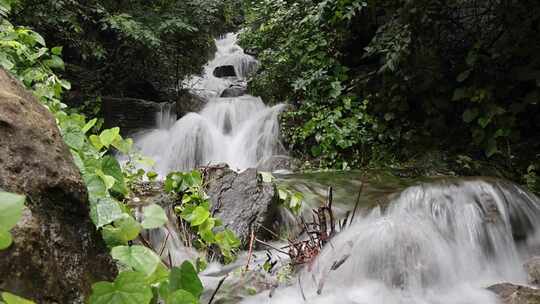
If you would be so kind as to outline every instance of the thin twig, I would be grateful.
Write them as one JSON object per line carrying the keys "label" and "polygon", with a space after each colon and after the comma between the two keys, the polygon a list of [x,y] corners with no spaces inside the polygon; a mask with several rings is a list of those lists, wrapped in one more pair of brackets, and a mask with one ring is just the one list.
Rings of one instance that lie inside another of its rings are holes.
{"label": "thin twig", "polygon": [[255,241],[261,243],[261,244],[266,246],[279,252],[284,254],[288,255],[289,253],[273,246],[270,244],[260,240],[256,238],[255,237]]}
{"label": "thin twig", "polygon": [[362,192],[363,192],[364,183],[362,180],[361,183],[358,195],[356,200],[355,207],[354,207],[352,215],[349,222],[349,227],[353,222],[354,218],[358,208]]}
{"label": "thin twig", "polygon": [[298,275],[298,283],[301,294],[304,301],[306,301],[306,299],[301,283],[300,275]]}
{"label": "thin twig", "polygon": [[168,240],[171,233],[169,229],[167,228],[166,228],[168,232],[166,237],[161,247],[159,254],[160,258],[162,255]]}
{"label": "thin twig", "polygon": [[150,243],[144,238],[142,234],[139,234],[139,238],[141,242],[142,242],[144,246],[148,247],[150,249],[154,250],[154,249]]}
{"label": "thin twig", "polygon": [[253,229],[251,229],[251,235],[249,247],[248,257],[247,262],[245,268],[246,273],[249,269],[249,264],[250,264],[253,252],[253,245],[255,236],[254,233]]}
{"label": "thin twig", "polygon": [[262,228],[271,234],[274,238],[279,239],[283,239],[281,238],[274,232],[262,225],[260,227]]}
{"label": "thin twig", "polygon": [[217,293],[228,276],[228,274],[227,274],[220,280],[216,288],[212,294],[212,295],[208,303],[209,304],[211,304],[213,301]]}

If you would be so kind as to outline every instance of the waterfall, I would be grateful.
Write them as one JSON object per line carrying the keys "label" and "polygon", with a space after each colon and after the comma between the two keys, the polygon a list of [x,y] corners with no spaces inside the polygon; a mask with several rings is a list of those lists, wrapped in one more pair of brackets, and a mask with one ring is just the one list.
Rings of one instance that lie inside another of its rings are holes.
{"label": "waterfall", "polygon": [[[143,133],[135,138],[135,147],[144,155],[156,160],[156,171],[162,176],[171,171],[183,171],[210,164],[227,163],[233,170],[241,170],[251,167],[256,167],[258,163],[276,154],[284,153],[279,140],[279,127],[278,116],[285,105],[266,106],[260,98],[248,95],[233,97],[219,97],[224,90],[232,86],[245,86],[246,79],[256,68],[257,62],[253,57],[246,54],[236,43],[236,34],[228,34],[224,38],[216,40],[217,51],[214,58],[204,68],[204,76],[195,76],[184,81],[184,85],[189,87],[191,91],[206,100],[206,104],[200,112],[188,114],[176,121],[176,116],[164,113],[172,108],[163,108],[157,116],[157,128]],[[218,77],[214,76],[214,69],[224,66],[233,66],[236,76]]]}
{"label": "waterfall", "polygon": [[[237,45],[237,34],[229,33],[222,38],[215,41],[217,51],[216,52],[213,59],[208,62],[204,67],[202,76],[194,76],[187,79],[183,82],[183,87],[187,87],[197,94],[204,98],[209,99],[213,97],[218,97],[222,91],[234,83],[244,83],[248,76],[256,70],[258,63],[252,56],[245,54],[242,48]],[[237,77],[216,77],[213,73],[216,68],[223,66],[233,66]]]}
{"label": "waterfall", "polygon": [[[294,285],[274,291],[271,299],[266,293],[245,301],[249,303],[344,303],[388,304],[405,303],[470,304],[477,303],[494,304],[498,302],[494,295],[485,289],[489,285],[502,282],[526,283],[526,276],[522,264],[532,248],[539,248],[540,200],[513,183],[494,179],[451,179],[409,187],[402,192],[384,208],[379,207],[359,218],[348,228],[340,233],[327,244],[315,261],[300,272]],[[338,261],[345,261],[337,268]]]}

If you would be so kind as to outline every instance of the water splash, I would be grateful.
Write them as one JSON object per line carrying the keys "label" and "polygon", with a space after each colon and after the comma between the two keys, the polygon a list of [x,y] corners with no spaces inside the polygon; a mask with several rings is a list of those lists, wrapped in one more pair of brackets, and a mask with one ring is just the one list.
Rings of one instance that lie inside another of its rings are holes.
{"label": "water splash", "polygon": [[[521,264],[528,253],[526,249],[539,244],[538,230],[540,221],[540,202],[538,198],[509,182],[492,179],[455,179],[423,184],[407,188],[385,208],[377,208],[367,215],[360,218],[349,228],[336,236],[323,250],[315,262],[300,272],[295,285],[276,291],[271,299],[266,293],[245,301],[248,303],[397,303],[489,303],[498,303],[494,295],[483,288],[502,281],[518,283],[525,283],[527,279]],[[336,269],[337,261],[346,260]]]}

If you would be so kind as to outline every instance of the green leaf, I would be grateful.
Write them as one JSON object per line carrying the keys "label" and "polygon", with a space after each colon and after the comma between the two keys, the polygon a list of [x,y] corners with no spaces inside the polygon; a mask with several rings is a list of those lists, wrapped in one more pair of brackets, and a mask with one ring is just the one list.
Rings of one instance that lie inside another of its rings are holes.
{"label": "green leaf", "polygon": [[219,246],[222,253],[225,257],[230,259],[232,257],[231,254],[231,250],[232,250],[239,247],[241,243],[232,231],[228,229],[224,229],[226,230],[220,232],[216,234],[215,238],[218,245]]}
{"label": "green leaf", "polygon": [[95,135],[91,135],[89,138],[89,139],[91,143],[97,150],[101,150],[104,146],[102,142],[101,141],[100,137]]}
{"label": "green leaf", "polygon": [[478,124],[483,128],[485,128],[490,122],[492,117],[490,116],[483,116],[478,118]]}
{"label": "green leaf", "polygon": [[32,31],[30,31],[30,33],[32,37],[36,42],[42,46],[46,46],[45,40],[44,39],[41,35],[36,32]]}
{"label": "green leaf", "polygon": [[204,221],[210,217],[210,214],[208,210],[201,206],[197,206],[189,215],[185,217],[185,220],[189,222],[193,227],[196,226],[201,225]]}
{"label": "green leaf", "polygon": [[141,273],[128,271],[120,273],[114,282],[99,282],[92,285],[92,293],[89,299],[89,304],[148,304],[152,299],[153,295],[150,287],[146,284],[145,275]]}
{"label": "green leaf", "polygon": [[179,290],[186,290],[197,298],[199,298],[203,291],[203,286],[193,265],[188,261],[184,261],[180,267],[173,267],[170,272],[169,279],[170,284],[169,287],[171,292]]}
{"label": "green leaf", "polygon": [[48,66],[49,68],[54,69],[64,70],[65,69],[64,62],[61,57],[54,55],[52,55],[51,58],[52,59],[44,60],[44,64]]}
{"label": "green leaf", "polygon": [[114,177],[110,176],[111,175],[104,174],[102,170],[98,169],[97,171],[96,169],[96,175],[100,177],[104,183],[107,190],[111,189],[114,185],[116,181]]}
{"label": "green leaf", "polygon": [[22,214],[25,200],[25,196],[11,193],[5,192],[0,191],[0,230],[4,231],[8,231],[16,225],[20,218]]}
{"label": "green leaf", "polygon": [[125,217],[120,207],[118,202],[114,199],[110,197],[104,197],[102,198],[98,198],[96,202],[91,202],[90,211],[90,215],[95,225],[99,228],[112,222],[116,220]]}
{"label": "green leaf", "polygon": [[310,149],[312,156],[317,157],[322,153],[322,149],[321,147],[317,145],[312,145]]}
{"label": "green leaf", "polygon": [[289,208],[296,212],[297,211],[301,208],[301,204],[304,197],[303,197],[302,193],[298,192],[294,192],[294,193],[291,197],[289,204]]}
{"label": "green leaf", "polygon": [[151,275],[156,269],[156,268],[160,262],[160,259],[155,252],[144,246],[135,245],[133,246],[118,246],[113,248],[111,252],[112,257],[118,260],[122,263],[133,268],[135,270],[143,273],[147,275]]}
{"label": "green leaf", "polygon": [[168,268],[162,263],[160,262],[156,268],[156,269],[151,275],[146,277],[146,282],[151,285],[160,283],[165,282],[168,280],[170,272]]}
{"label": "green leaf", "polygon": [[0,53],[0,65],[6,69],[7,70],[11,70],[15,65],[10,58],[6,55],[8,54]]}
{"label": "green leaf", "polygon": [[12,243],[12,237],[10,232],[8,231],[0,230],[0,250],[3,250],[8,248]]}
{"label": "green leaf", "polygon": [[111,247],[121,245],[126,245],[128,242],[137,238],[141,230],[141,226],[134,218],[130,216],[126,216],[126,217],[115,221],[114,226],[110,225],[104,226],[102,229],[102,233],[103,237],[107,244]]}
{"label": "green leaf", "polygon": [[58,47],[53,47],[51,50],[51,52],[52,54],[60,56],[62,53],[63,47],[61,46],[56,46]]}
{"label": "green leaf", "polygon": [[70,90],[71,88],[71,83],[69,81],[61,79],[59,82],[62,87],[63,88],[67,90]]}
{"label": "green leaf", "polygon": [[6,304],[35,304],[34,302],[15,295],[8,292],[2,292],[2,297]]}
{"label": "green leaf", "polygon": [[133,145],[133,140],[130,138],[126,139],[122,139],[119,135],[112,143],[113,146],[121,152],[128,155],[131,150]]}
{"label": "green leaf", "polygon": [[119,134],[120,129],[116,127],[102,131],[99,137],[102,145],[108,148],[115,140],[117,140],[120,135]]}
{"label": "green leaf", "polygon": [[158,176],[158,174],[157,173],[153,171],[150,171],[146,173],[147,178],[151,181],[156,179]]}
{"label": "green leaf", "polygon": [[142,227],[146,229],[151,229],[160,227],[164,225],[168,220],[167,216],[164,210],[158,205],[153,204],[148,206],[143,207],[144,219],[142,223]]}
{"label": "green leaf", "polygon": [[81,129],[74,127],[70,127],[68,128],[63,130],[63,138],[67,145],[72,148],[76,150],[81,150],[84,144],[85,136]]}
{"label": "green leaf", "polygon": [[108,195],[107,189],[105,184],[101,178],[98,175],[94,174],[85,174],[84,176],[84,180],[86,184],[90,198],[90,203],[95,202],[100,198],[107,197]]}
{"label": "green leaf", "polygon": [[479,112],[477,108],[470,108],[466,110],[465,110],[462,116],[463,121],[467,123],[469,123],[471,122],[478,116]]}
{"label": "green leaf", "polygon": [[486,155],[488,158],[499,152],[496,140],[492,138],[488,140],[485,151]]}
{"label": "green leaf", "polygon": [[108,155],[102,158],[101,163],[101,168],[104,173],[113,177],[114,177],[115,181],[114,185],[112,186],[112,190],[123,195],[127,195],[129,191],[126,186],[122,169],[116,158],[112,156]]}
{"label": "green leaf", "polygon": [[97,118],[95,118],[87,122],[83,128],[82,127],[82,132],[85,133],[86,133],[96,124],[97,120]]}
{"label": "green leaf", "polygon": [[470,69],[468,70],[467,70],[463,72],[458,75],[457,80],[458,82],[462,82],[466,80],[469,76],[472,70]]}
{"label": "green leaf", "polygon": [[278,193],[279,199],[283,201],[287,201],[288,195],[289,197],[289,192],[286,190],[282,188],[278,188]]}
{"label": "green leaf", "polygon": [[199,302],[197,298],[193,295],[187,291],[180,289],[181,290],[177,290],[168,296],[166,303],[167,304],[198,304]]}

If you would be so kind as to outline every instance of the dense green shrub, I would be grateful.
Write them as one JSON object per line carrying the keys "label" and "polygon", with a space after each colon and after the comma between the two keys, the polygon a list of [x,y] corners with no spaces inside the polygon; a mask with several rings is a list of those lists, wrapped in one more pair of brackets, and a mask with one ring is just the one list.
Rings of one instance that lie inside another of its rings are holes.
{"label": "dense green shrub", "polygon": [[438,149],[490,158],[513,160],[517,155],[530,159],[530,144],[538,146],[540,86],[540,60],[537,55],[540,50],[540,3],[536,1],[474,1],[462,0],[440,1],[418,0],[414,1],[394,0],[375,1],[363,0],[282,0],[278,1],[254,0],[246,3],[246,30],[242,35],[242,45],[258,53],[262,68],[252,81],[253,92],[275,102],[286,101],[296,107],[285,115],[285,133],[287,142],[297,154],[306,158],[319,158],[322,166],[341,167],[346,163],[356,165],[381,157],[381,150],[403,159],[425,149]]}
{"label": "dense green shrub", "polygon": [[63,46],[66,65],[65,77],[73,83],[74,99],[88,96],[115,95],[153,99],[170,97],[179,91],[179,81],[187,75],[198,72],[214,49],[213,39],[216,34],[232,29],[238,21],[238,17],[231,8],[237,6],[235,0],[143,1],[102,1],[94,0],[86,1],[64,0],[21,0],[14,8],[13,18],[16,23],[28,25],[42,34],[49,43]]}

